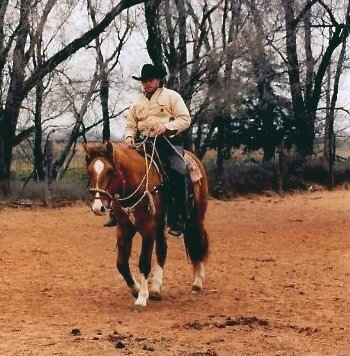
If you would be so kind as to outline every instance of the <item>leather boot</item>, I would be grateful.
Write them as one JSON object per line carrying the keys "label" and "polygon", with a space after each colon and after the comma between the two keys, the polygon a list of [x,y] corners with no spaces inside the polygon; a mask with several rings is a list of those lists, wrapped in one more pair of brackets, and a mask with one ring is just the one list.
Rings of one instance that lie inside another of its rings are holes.
{"label": "leather boot", "polygon": [[187,202],[186,185],[187,187],[186,177],[181,175],[177,175],[174,183],[173,190],[173,199],[172,203],[168,207],[168,220],[169,234],[175,236],[179,236],[183,233],[184,229],[184,225],[187,220]]}

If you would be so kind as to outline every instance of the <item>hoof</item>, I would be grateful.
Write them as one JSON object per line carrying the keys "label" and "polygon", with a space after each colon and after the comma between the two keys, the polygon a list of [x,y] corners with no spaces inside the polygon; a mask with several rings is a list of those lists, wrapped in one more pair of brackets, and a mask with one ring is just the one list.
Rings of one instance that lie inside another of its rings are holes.
{"label": "hoof", "polygon": [[191,289],[191,293],[193,294],[197,294],[201,292],[202,290],[202,288],[196,285],[193,285]]}
{"label": "hoof", "polygon": [[151,290],[150,294],[149,299],[153,301],[161,301],[162,299],[162,297],[160,293],[158,292],[152,292]]}
{"label": "hoof", "polygon": [[136,304],[134,304],[132,310],[137,313],[143,312],[146,308],[147,307],[142,305]]}

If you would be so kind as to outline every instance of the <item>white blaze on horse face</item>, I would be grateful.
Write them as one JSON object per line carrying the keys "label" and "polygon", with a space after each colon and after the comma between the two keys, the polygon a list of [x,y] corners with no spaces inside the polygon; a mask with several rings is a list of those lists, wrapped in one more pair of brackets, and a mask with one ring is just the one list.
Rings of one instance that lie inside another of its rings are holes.
{"label": "white blaze on horse face", "polygon": [[[102,202],[100,198],[100,194],[96,192],[95,198],[91,206],[91,210],[97,215],[103,215],[107,212]],[[94,164],[93,168],[96,174],[96,187],[93,187],[98,189],[99,188],[98,183],[100,174],[103,172],[105,166],[103,162],[99,160],[97,160]]]}
{"label": "white blaze on horse face", "polygon": [[103,162],[100,160],[96,160],[96,162],[94,164],[94,169],[96,173],[97,177],[96,175],[96,181],[98,182],[99,175],[101,174],[105,166]]}
{"label": "white blaze on horse face", "polygon": [[147,300],[149,296],[148,288],[148,284],[147,280],[143,274],[141,274],[140,283],[140,289],[139,291],[137,300],[135,301],[135,305],[142,306],[146,306]]}

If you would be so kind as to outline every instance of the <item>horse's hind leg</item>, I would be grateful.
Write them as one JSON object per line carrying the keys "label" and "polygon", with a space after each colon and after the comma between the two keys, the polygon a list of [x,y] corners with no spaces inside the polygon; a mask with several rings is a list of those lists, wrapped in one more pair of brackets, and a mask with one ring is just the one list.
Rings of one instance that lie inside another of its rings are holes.
{"label": "horse's hind leg", "polygon": [[167,254],[167,243],[166,238],[164,232],[164,225],[158,231],[157,235],[156,244],[156,250],[157,264],[154,270],[150,292],[150,299],[158,301],[161,300],[161,289],[163,278],[163,270]]}
{"label": "horse's hind leg", "polygon": [[191,291],[194,293],[199,292],[203,289],[203,283],[205,276],[204,262],[208,254],[208,236],[202,221],[198,223],[191,221],[186,224],[184,238],[186,249],[191,261],[193,266],[194,278]]}

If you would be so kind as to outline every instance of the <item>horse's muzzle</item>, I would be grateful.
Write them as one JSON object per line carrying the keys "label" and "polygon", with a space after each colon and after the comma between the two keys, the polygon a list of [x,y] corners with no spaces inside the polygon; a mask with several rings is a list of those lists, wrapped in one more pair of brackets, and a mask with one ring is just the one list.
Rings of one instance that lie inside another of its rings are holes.
{"label": "horse's muzzle", "polygon": [[105,215],[107,210],[103,204],[99,201],[101,205],[97,204],[99,202],[95,200],[91,207],[92,212],[96,215]]}
{"label": "horse's muzzle", "polygon": [[108,208],[103,204],[103,199],[102,199],[99,197],[95,197],[91,205],[91,209],[94,214],[97,215],[105,215],[107,211]]}
{"label": "horse's muzzle", "polygon": [[[109,207],[112,197],[107,191],[100,189],[94,188],[90,188],[89,190],[90,194],[94,194],[93,199],[93,201],[91,207],[92,212],[97,215],[105,215]],[[108,204],[106,209],[106,207],[103,203],[104,200],[107,200]]]}

